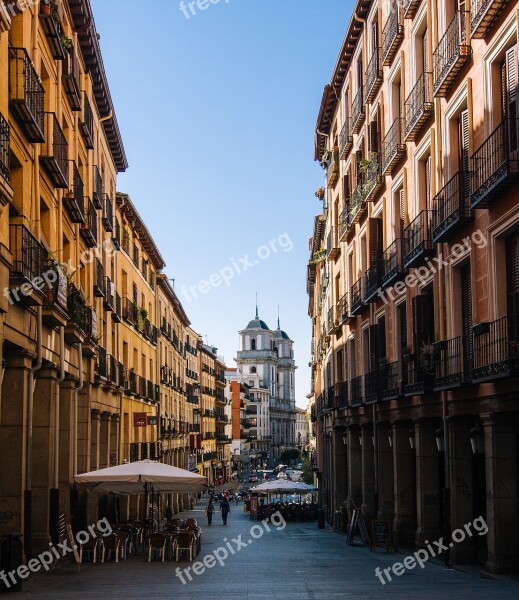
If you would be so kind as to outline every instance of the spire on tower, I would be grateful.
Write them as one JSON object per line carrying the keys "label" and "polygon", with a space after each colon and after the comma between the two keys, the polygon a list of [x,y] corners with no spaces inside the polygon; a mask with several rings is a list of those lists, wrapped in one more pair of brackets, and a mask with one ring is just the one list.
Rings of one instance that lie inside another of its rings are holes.
{"label": "spire on tower", "polygon": [[258,294],[256,291],[256,319],[260,318],[259,317],[258,308]]}
{"label": "spire on tower", "polygon": [[280,319],[279,304],[278,307],[278,330],[280,330]]}

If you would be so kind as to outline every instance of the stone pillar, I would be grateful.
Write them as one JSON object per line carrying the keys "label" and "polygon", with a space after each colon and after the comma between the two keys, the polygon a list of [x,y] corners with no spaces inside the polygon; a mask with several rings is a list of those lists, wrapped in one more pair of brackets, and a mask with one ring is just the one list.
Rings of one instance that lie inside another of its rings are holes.
{"label": "stone pillar", "polygon": [[334,510],[340,510],[341,506],[347,499],[348,494],[347,477],[346,447],[344,443],[343,437],[345,433],[345,429],[341,427],[333,430],[333,440],[335,460],[333,478],[334,476],[334,488],[335,492],[333,501],[334,505]]}
{"label": "stone pillar", "polygon": [[119,464],[119,432],[120,414],[111,414],[110,419],[110,425],[109,456],[108,461],[110,466],[114,466]]}
{"label": "stone pillar", "polygon": [[367,519],[375,517],[375,480],[374,457],[373,429],[371,424],[363,424],[361,427],[361,432],[362,446],[361,450],[362,456],[362,510]]}
{"label": "stone pillar", "polygon": [[517,418],[510,415],[487,414],[483,416],[484,422],[486,466],[487,494],[487,509],[486,522],[488,526],[488,557],[485,569],[494,574],[512,572],[516,572],[519,564],[519,501],[518,462],[519,458]]}
{"label": "stone pillar", "polygon": [[104,411],[101,414],[100,432],[99,439],[99,469],[110,467],[110,453],[111,423],[111,413]]}
{"label": "stone pillar", "polygon": [[[464,525],[473,520],[473,482],[472,475],[473,459],[470,441],[470,430],[474,425],[475,417],[450,417],[449,422],[448,433],[450,442],[449,446],[450,454],[450,499],[451,513],[450,532],[459,528],[463,529]],[[474,561],[475,556],[474,541],[468,536],[463,542],[454,544],[450,552],[450,559],[452,564],[466,564]]]}
{"label": "stone pillar", "polygon": [[73,459],[74,443],[73,434],[74,402],[74,394],[75,382],[70,379],[66,379],[61,383],[60,396],[60,406],[59,467],[60,509],[60,513],[70,515],[70,486],[73,482]]}
{"label": "stone pillar", "polygon": [[392,441],[392,429],[390,424],[383,423],[378,426],[378,474],[379,496],[379,503],[378,518],[382,520],[387,520],[392,521],[394,517],[394,471]]}
{"label": "stone pillar", "polygon": [[101,421],[101,411],[92,408],[91,415],[91,433],[90,456],[90,470],[94,471],[100,469],[100,455],[99,451],[100,445]]}
{"label": "stone pillar", "polygon": [[409,430],[413,424],[407,421],[395,421],[393,425],[393,446],[394,476],[395,515],[393,524],[394,542],[396,547],[412,547],[415,539],[416,526],[415,479],[415,451],[411,449],[409,439]]}
{"label": "stone pillar", "polygon": [[[94,419],[90,406],[89,395],[89,387],[80,389],[77,393],[77,401],[78,405],[77,410],[78,419],[77,428],[77,464],[78,474],[88,472],[97,468],[97,459],[91,460],[93,450],[97,448],[98,416]],[[95,423],[94,429],[91,428]],[[74,385],[77,386],[77,381]]]}
{"label": "stone pillar", "polygon": [[6,362],[2,385],[2,390],[0,420],[0,471],[1,475],[0,496],[0,535],[24,532],[25,523],[24,518],[24,493],[25,487],[27,431],[26,425],[27,417],[28,374],[32,364],[32,359],[26,355],[11,352],[3,354]]}
{"label": "stone pillar", "polygon": [[38,554],[47,549],[50,541],[50,489],[54,487],[53,476],[54,454],[54,429],[55,393],[57,384],[56,373],[53,369],[39,370],[34,393],[33,420],[32,484],[32,544],[33,554]]}
{"label": "stone pillar", "polygon": [[[347,458],[348,478],[348,506],[350,510],[353,508],[360,508],[362,503],[362,462],[361,447],[359,439],[360,429],[354,426],[350,426],[347,431],[347,450],[348,454]],[[351,518],[351,514],[348,516]]]}
{"label": "stone pillar", "polygon": [[416,543],[419,547],[424,546],[425,542],[438,539],[442,535],[440,518],[441,496],[443,486],[439,480],[440,475],[438,450],[435,437],[435,433],[440,424],[437,420],[424,418],[419,420],[415,423],[416,474],[417,520]]}

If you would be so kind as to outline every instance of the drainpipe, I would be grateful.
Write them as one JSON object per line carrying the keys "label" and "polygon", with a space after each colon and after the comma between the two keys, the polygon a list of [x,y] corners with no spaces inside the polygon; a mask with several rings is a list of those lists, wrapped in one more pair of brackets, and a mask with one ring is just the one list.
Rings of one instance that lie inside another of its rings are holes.
{"label": "drainpipe", "polygon": [[78,427],[78,393],[83,387],[84,383],[83,372],[82,343],[78,343],[78,358],[79,380],[74,392],[74,437],[73,460],[73,471],[74,479],[78,473],[77,469],[78,459],[78,439],[77,435]]}
{"label": "drainpipe", "polygon": [[58,490],[59,484],[59,430],[60,424],[59,420],[60,414],[60,386],[65,378],[65,360],[64,353],[65,347],[64,330],[64,326],[60,326],[59,330],[60,338],[60,366],[59,377],[56,383],[55,391],[54,414],[54,457],[53,488]]}

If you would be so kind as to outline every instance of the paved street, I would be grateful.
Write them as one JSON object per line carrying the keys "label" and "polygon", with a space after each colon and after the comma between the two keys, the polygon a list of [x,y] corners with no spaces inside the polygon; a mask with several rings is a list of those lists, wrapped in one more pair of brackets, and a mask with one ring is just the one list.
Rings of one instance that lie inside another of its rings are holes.
{"label": "paved street", "polygon": [[[158,561],[148,564],[142,556],[121,563],[83,564],[79,573],[77,566],[66,566],[55,573],[39,576],[24,585],[24,592],[17,598],[103,598],[132,600],[180,598],[184,599],[225,600],[324,600],[340,598],[371,599],[382,597],[438,600],[466,598],[478,600],[519,598],[519,584],[501,580],[483,579],[475,575],[445,569],[438,565],[427,565],[425,569],[410,571],[383,587],[373,572],[377,566],[383,568],[405,557],[397,554],[388,555],[380,551],[374,555],[365,546],[346,547],[344,537],[327,530],[318,530],[316,523],[288,523],[283,531],[273,529],[259,537],[259,527],[251,533],[259,538],[227,559],[223,567],[218,564],[184,585],[175,575],[176,566],[184,568],[190,565],[187,561],[162,563]],[[203,543],[200,559],[241,534],[244,543],[251,539],[250,530],[254,524],[243,511],[243,505],[233,506],[227,527],[223,527],[220,515],[216,514],[211,527],[207,527],[203,504],[190,513],[203,524]]]}

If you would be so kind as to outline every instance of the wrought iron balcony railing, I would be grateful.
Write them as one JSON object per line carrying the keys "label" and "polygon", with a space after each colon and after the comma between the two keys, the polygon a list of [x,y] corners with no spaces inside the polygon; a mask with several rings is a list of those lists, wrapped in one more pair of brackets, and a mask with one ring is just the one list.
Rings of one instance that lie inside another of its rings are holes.
{"label": "wrought iron balcony railing", "polygon": [[346,117],[341,130],[339,137],[339,155],[341,159],[346,159],[350,151],[353,146],[353,141],[352,128],[351,117]]}
{"label": "wrought iron balcony railing", "polygon": [[340,299],[337,305],[337,317],[339,325],[341,325],[346,322],[347,322],[350,316],[349,311],[349,295],[345,293]]}
{"label": "wrought iron balcony railing", "polygon": [[366,305],[365,300],[365,277],[360,277],[351,287],[350,314],[354,316],[360,313],[364,309]]}
{"label": "wrought iron balcony railing", "polygon": [[491,206],[492,202],[498,199],[504,188],[509,186],[519,176],[519,119],[504,119],[500,124],[474,153],[470,159],[471,167],[471,208],[487,208]]}
{"label": "wrought iron balcony railing", "polygon": [[331,154],[330,162],[327,168],[326,174],[327,178],[327,184],[328,188],[333,188],[336,184],[339,178],[339,153],[338,149],[334,149]]}
{"label": "wrought iron balcony railing", "polygon": [[367,206],[366,201],[364,184],[360,183],[354,190],[348,201],[348,210],[349,214],[348,217],[350,226],[359,222],[367,213]]}
{"label": "wrought iron balcony railing", "polygon": [[79,123],[80,130],[84,140],[87,149],[94,149],[94,133],[93,112],[86,92],[83,92],[83,116]]}
{"label": "wrought iron balcony railing", "polygon": [[0,112],[0,176],[9,182],[10,176],[10,127],[7,121]]}
{"label": "wrought iron balcony railing", "polygon": [[435,367],[432,352],[421,350],[417,353],[404,356],[402,368],[403,368],[403,392],[404,396],[409,396],[422,395],[431,391],[433,382]]}
{"label": "wrought iron balcony railing", "polygon": [[428,258],[431,258],[434,254],[434,247],[430,233],[430,210],[423,210],[418,215],[404,230],[404,252],[403,263],[406,268],[417,266]]}
{"label": "wrought iron balcony railing", "polygon": [[350,406],[355,407],[361,405],[363,396],[362,386],[362,382],[363,376],[357,376],[359,377],[352,378],[350,382]]}
{"label": "wrought iron balcony railing", "polygon": [[103,184],[102,175],[100,170],[98,166],[94,166],[94,187],[92,195],[92,200],[96,209],[103,209]]}
{"label": "wrought iron balcony railing", "polygon": [[470,42],[467,38],[466,33],[466,20],[468,17],[468,13],[464,11],[462,12],[456,12],[433,53],[433,91],[435,96],[440,97],[445,97],[461,70],[463,66],[470,57],[471,53]]}
{"label": "wrought iron balcony railing", "polygon": [[485,38],[504,8],[508,4],[507,0],[471,0],[470,5],[470,27],[471,37],[476,39]]}
{"label": "wrought iron balcony railing", "polygon": [[113,204],[111,199],[109,195],[105,193],[103,196],[103,202],[102,223],[106,232],[112,232],[114,227],[113,224]]}
{"label": "wrought iron balcony railing", "polygon": [[464,364],[462,337],[460,336],[449,340],[434,343],[432,347],[433,351],[433,359],[435,367],[435,374],[433,386],[434,391],[449,390],[457,388],[462,385],[468,374],[464,367],[470,367]]}
{"label": "wrought iron balcony railing", "polygon": [[115,284],[111,280],[109,276],[105,276],[104,283],[104,306],[107,311],[113,312],[115,309]]}
{"label": "wrought iron balcony railing", "polygon": [[105,348],[99,346],[97,355],[96,376],[105,379],[107,378],[108,369],[107,352]]}
{"label": "wrought iron balcony railing", "polygon": [[402,6],[400,0],[396,0],[393,4],[382,32],[382,59],[383,65],[390,65],[399,47],[404,35],[403,18]]}
{"label": "wrought iron balcony railing", "polygon": [[394,285],[398,281],[402,280],[405,276],[405,271],[402,260],[402,243],[401,238],[397,239],[384,250],[383,255],[383,262],[381,282],[381,288],[386,289]]}
{"label": "wrought iron balcony railing", "polygon": [[97,246],[97,214],[94,206],[89,197],[84,197],[85,214],[84,212],[85,219],[81,226],[80,232],[86,244],[89,248],[93,248]]}
{"label": "wrought iron balcony railing", "polygon": [[436,243],[447,241],[451,235],[460,229],[471,217],[471,212],[469,204],[470,191],[469,174],[459,171],[446,184],[432,200],[431,221],[431,237],[433,242]]}
{"label": "wrought iron balcony railing", "polygon": [[69,189],[65,194],[63,198],[63,203],[70,216],[73,223],[77,223],[84,224],[85,218],[84,185],[75,161],[69,161]]}
{"label": "wrought iron balcony railing", "polygon": [[95,297],[105,297],[105,284],[104,267],[99,259],[95,258],[94,261],[94,285],[93,292]]}
{"label": "wrought iron balcony railing", "polygon": [[347,204],[341,212],[339,220],[339,241],[342,241],[344,237],[348,230],[350,223],[350,217],[349,208]]}
{"label": "wrought iron balcony railing", "polygon": [[389,129],[382,143],[382,171],[384,175],[390,174],[393,169],[404,155],[406,150],[406,147],[403,138],[403,118],[397,117]]}
{"label": "wrought iron balcony railing", "polygon": [[135,311],[136,306],[134,302],[131,298],[125,297],[127,298],[123,298],[123,318],[129,323],[133,325],[136,320],[136,309]]}
{"label": "wrought iron balcony railing", "polygon": [[361,177],[362,184],[361,185],[362,193],[366,202],[375,201],[379,192],[382,190],[385,181],[383,176],[382,167],[382,157],[380,152],[372,152],[370,159],[366,160],[367,164],[363,170]]}
{"label": "wrought iron balcony railing", "polygon": [[363,92],[363,88],[364,87],[360,86],[353,100],[352,107],[352,131],[355,135],[360,131],[366,115],[364,101]]}
{"label": "wrought iron balcony railing", "polygon": [[515,376],[519,375],[519,315],[512,314],[488,323],[481,323],[473,328],[473,361],[472,382],[477,383]]}
{"label": "wrought iron balcony railing", "polygon": [[406,100],[404,108],[405,114],[405,130],[404,135],[406,141],[413,141],[417,139],[425,124],[434,113],[434,108],[432,92],[432,73],[424,72],[418,79],[415,85]]}
{"label": "wrought iron balcony railing", "polygon": [[27,52],[24,48],[11,47],[9,51],[9,102],[10,110],[24,132],[29,142],[40,143],[45,141],[44,132],[44,87]]}
{"label": "wrought iron balcony railing", "polygon": [[381,60],[381,50],[377,46],[374,50],[365,74],[365,103],[371,103],[375,98],[381,86],[383,78],[383,74]]}
{"label": "wrought iron balcony railing", "polygon": [[326,245],[327,259],[334,260],[340,253],[340,249],[338,237],[338,231],[336,226],[332,226],[328,234],[327,239]]}
{"label": "wrought iron balcony railing", "polygon": [[[79,331],[81,335],[86,336],[91,328],[86,300],[80,290],[73,284],[69,282],[67,301],[67,310],[69,318],[68,327]],[[70,343],[74,343],[81,340],[73,335],[69,339]]]}
{"label": "wrought iron balcony railing", "polygon": [[364,404],[371,404],[375,403],[379,401],[381,396],[381,384],[380,373],[378,368],[377,368],[369,372],[364,375]]}
{"label": "wrought iron balcony railing", "polygon": [[345,410],[348,406],[348,382],[342,382],[335,385],[335,405],[334,407],[338,410]]}
{"label": "wrought iron balcony railing", "polygon": [[63,72],[62,79],[65,92],[69,99],[72,110],[77,112],[81,111],[81,93],[80,76],[79,61],[76,52],[74,48],[70,48],[65,52],[65,56],[63,64]]}
{"label": "wrought iron balcony railing", "polygon": [[43,7],[44,3],[40,2],[41,9],[39,14],[39,18],[42,29],[47,39],[52,55],[55,60],[64,60],[65,56],[65,50],[61,40],[62,30],[60,20],[55,18],[51,10],[51,14],[47,14],[43,12]]}
{"label": "wrought iron balcony railing", "polygon": [[381,290],[382,275],[384,271],[384,260],[376,260],[369,268],[366,272],[366,281],[365,302],[368,303],[375,302],[379,297],[379,293]]}
{"label": "wrought iron balcony railing", "polygon": [[380,374],[381,400],[388,401],[397,399],[401,396],[402,390],[402,376],[401,361],[393,361],[393,362],[381,364],[379,368]]}
{"label": "wrought iron balcony railing", "polygon": [[409,19],[414,18],[416,12],[422,0],[403,0],[403,10],[404,18]]}
{"label": "wrought iron balcony railing", "polygon": [[115,301],[114,310],[112,314],[112,318],[115,323],[120,323],[122,319],[122,300],[118,292],[115,292]]}
{"label": "wrought iron balcony railing", "polygon": [[44,129],[45,141],[41,146],[40,162],[55,188],[60,188],[67,189],[69,185],[68,143],[57,118],[54,113],[45,113],[44,118]]}
{"label": "wrought iron balcony railing", "polygon": [[[37,289],[31,283],[37,278],[41,277],[43,270],[43,259],[46,253],[42,245],[30,231],[24,225],[18,224],[9,224],[9,247],[12,257],[12,265],[10,271],[10,278],[19,286],[25,283],[31,284],[31,288],[34,292],[27,298],[28,302],[35,293]],[[24,295],[20,300],[26,299]]]}

